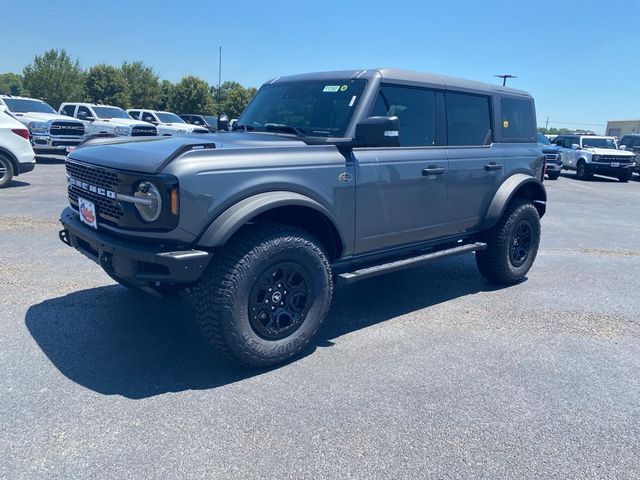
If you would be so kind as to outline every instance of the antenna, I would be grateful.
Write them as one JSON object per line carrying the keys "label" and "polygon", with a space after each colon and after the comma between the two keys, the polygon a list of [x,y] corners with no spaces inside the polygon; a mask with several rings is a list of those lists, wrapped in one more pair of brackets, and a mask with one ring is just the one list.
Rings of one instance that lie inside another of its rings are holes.
{"label": "antenna", "polygon": [[222,48],[220,45],[219,50],[219,66],[218,87],[217,100],[218,106],[217,111],[218,109],[218,122],[220,121],[221,113],[221,78],[222,56]]}
{"label": "antenna", "polygon": [[509,78],[517,78],[517,76],[509,74],[502,74],[498,75],[494,75],[494,77],[502,78],[503,80],[503,86],[506,86],[506,80]]}

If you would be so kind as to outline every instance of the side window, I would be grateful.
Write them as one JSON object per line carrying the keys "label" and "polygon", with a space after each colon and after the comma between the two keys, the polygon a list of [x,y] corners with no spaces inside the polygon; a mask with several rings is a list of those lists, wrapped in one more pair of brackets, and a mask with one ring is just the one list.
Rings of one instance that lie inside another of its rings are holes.
{"label": "side window", "polygon": [[84,118],[91,117],[93,116],[91,112],[87,107],[83,106],[79,106],[78,108],[77,115],[78,118]]}
{"label": "side window", "polygon": [[529,140],[534,138],[535,126],[533,110],[531,101],[511,98],[501,98],[502,129],[502,135],[503,139],[510,139]]}
{"label": "side window", "polygon": [[192,123],[196,125],[205,125],[204,121],[199,117],[193,115],[191,124]]}
{"label": "side window", "polygon": [[448,138],[448,145],[454,146],[485,145],[491,141],[491,119],[489,101],[488,97],[476,95],[446,92],[446,103]]}
{"label": "side window", "polygon": [[579,143],[578,139],[577,139],[574,137],[565,137],[562,145],[565,148],[571,148],[572,144],[577,143]]}
{"label": "side window", "polygon": [[146,122],[155,122],[157,121],[155,117],[151,113],[147,112],[143,112],[142,115],[142,120]]}
{"label": "side window", "polygon": [[563,137],[556,137],[553,141],[552,143],[560,147],[564,146],[563,145]]}
{"label": "side window", "polygon": [[65,115],[72,117],[74,116],[75,106],[76,105],[70,104],[64,106],[61,111],[62,114]]}
{"label": "side window", "polygon": [[400,124],[399,136],[400,146],[431,146],[436,145],[436,104],[434,91],[425,89],[400,86],[382,85],[370,116],[397,116]]}
{"label": "side window", "polygon": [[138,111],[133,110],[128,112],[131,117],[138,120],[139,118],[140,112]]}

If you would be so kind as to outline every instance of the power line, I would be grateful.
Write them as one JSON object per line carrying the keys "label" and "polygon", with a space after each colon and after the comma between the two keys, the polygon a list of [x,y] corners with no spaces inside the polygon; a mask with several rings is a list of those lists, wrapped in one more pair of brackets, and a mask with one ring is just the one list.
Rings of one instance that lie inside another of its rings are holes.
{"label": "power line", "polygon": [[547,120],[541,121],[543,120],[538,120],[537,123],[540,124],[548,123],[553,124],[573,125],[584,126],[606,126],[606,124],[598,124],[582,123],[570,122],[566,122]]}

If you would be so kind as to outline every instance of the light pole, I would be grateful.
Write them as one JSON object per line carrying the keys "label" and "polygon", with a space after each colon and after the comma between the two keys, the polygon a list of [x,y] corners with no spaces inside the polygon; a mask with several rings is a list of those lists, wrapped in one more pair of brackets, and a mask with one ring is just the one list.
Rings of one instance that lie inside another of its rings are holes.
{"label": "light pole", "polygon": [[502,74],[498,75],[494,75],[495,77],[502,78],[503,80],[503,86],[506,86],[506,80],[509,78],[517,78],[517,76],[509,74]]}

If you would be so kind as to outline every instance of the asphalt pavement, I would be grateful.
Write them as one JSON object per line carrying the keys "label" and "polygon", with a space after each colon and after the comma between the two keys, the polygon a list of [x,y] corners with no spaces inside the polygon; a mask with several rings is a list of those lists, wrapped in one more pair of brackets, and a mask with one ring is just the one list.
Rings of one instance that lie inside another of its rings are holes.
{"label": "asphalt pavement", "polygon": [[140,479],[145,478],[508,478],[640,478],[640,183],[637,176],[628,185],[603,178],[581,183],[571,173],[546,183],[549,199],[539,255],[525,283],[498,289],[479,276],[472,254],[338,288],[333,308],[316,342],[301,358],[269,371],[246,370],[215,355],[200,336],[188,306],[176,300],[158,300],[117,286],[96,265],[58,240],[58,215],[66,203],[64,166],[47,162],[0,191],[0,478]]}

